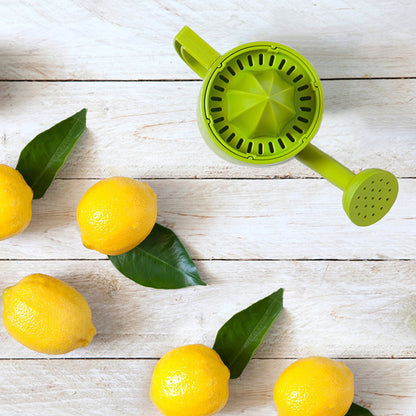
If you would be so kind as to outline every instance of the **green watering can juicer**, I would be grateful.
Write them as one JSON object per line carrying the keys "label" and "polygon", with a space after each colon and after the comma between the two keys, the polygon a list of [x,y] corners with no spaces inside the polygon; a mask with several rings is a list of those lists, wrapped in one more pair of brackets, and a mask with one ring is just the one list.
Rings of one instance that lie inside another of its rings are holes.
{"label": "green watering can juicer", "polygon": [[368,169],[356,174],[310,143],[321,122],[324,105],[322,85],[314,69],[304,57],[289,47],[271,42],[254,42],[245,44],[231,50],[222,56],[186,25],[175,37],[175,49],[182,59],[204,80],[201,90],[198,106],[198,124],[202,135],[210,148],[224,159],[240,164],[267,165],[279,163],[294,157],[324,177],[343,191],[343,207],[348,216],[355,225],[368,226],[380,220],[391,208],[397,196],[398,184],[396,177],[391,173],[381,169]]}

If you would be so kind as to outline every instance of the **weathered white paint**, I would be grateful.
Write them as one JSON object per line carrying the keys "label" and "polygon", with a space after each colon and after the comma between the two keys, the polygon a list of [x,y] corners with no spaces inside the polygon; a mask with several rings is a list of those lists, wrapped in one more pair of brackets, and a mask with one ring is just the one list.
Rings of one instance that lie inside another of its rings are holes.
{"label": "weathered white paint", "polygon": [[[20,361],[9,360],[1,362],[3,383],[0,388],[0,413],[9,416],[41,416],[51,413],[51,409],[55,409],[53,413],[71,416],[85,415],[92,416],[113,415],[128,416],[132,415],[147,416],[156,416],[160,415],[151,402],[148,391],[155,360],[48,360]],[[353,371],[355,378],[355,402],[370,407],[376,416],[415,416],[415,396],[416,386],[414,374],[416,370],[415,360],[353,360],[343,360]],[[281,373],[291,362],[291,360],[253,360],[239,380],[230,380],[230,397],[227,405],[220,414],[224,416],[276,416],[276,412],[272,398],[274,384]]]}
{"label": "weathered white paint", "polygon": [[328,0],[317,2],[305,0],[293,2],[270,0],[252,1],[249,8],[238,0],[223,1],[175,0],[126,0],[119,2],[108,0],[97,2],[93,0],[13,1],[3,0],[0,4],[2,23],[0,30],[0,79],[180,79],[197,77],[179,58],[173,48],[173,37],[187,23],[217,50],[223,53],[243,43],[262,40],[269,40],[285,44],[299,51],[313,63],[322,78],[357,77],[415,76],[416,65],[414,20],[416,7],[412,0],[403,0],[399,2],[370,0],[366,1]]}
{"label": "weathered white paint", "polygon": [[[400,179],[400,192],[397,202],[383,220],[369,227],[356,227],[347,217],[342,206],[342,192],[324,180],[311,179],[217,180],[153,180],[147,181],[158,195],[158,222],[173,229],[185,244],[193,258],[202,259],[414,259],[416,252],[415,216],[416,204],[416,179]],[[23,233],[9,240],[0,241],[1,257],[15,259],[70,259],[105,258],[102,254],[86,249],[82,244],[76,218],[77,205],[85,191],[97,181],[91,180],[56,180],[42,199],[34,201],[32,223]]]}
{"label": "weathered white paint", "polygon": [[[414,293],[410,290],[414,282],[415,261],[205,261],[196,263],[203,279],[208,285],[178,290],[157,290],[140,286],[120,274],[109,261],[48,261],[0,261],[0,291],[31,273],[42,272],[59,278],[72,285],[84,295],[91,307],[97,334],[90,346],[75,351],[65,356],[71,358],[157,358],[171,348],[190,343],[203,343],[212,347],[218,330],[233,314],[282,287],[284,288],[284,308],[257,354],[257,358],[290,358],[314,355],[323,355],[346,358],[353,357],[367,358],[414,357],[416,337],[416,305]],[[0,358],[42,358],[46,357],[20,345],[0,326]]]}
{"label": "weathered white paint", "polygon": [[[416,253],[416,166],[415,159],[416,81],[412,79],[368,79],[372,77],[416,77],[415,4],[412,0],[292,2],[266,0],[244,7],[238,0],[129,1],[0,1],[0,80],[162,80],[158,82],[0,82],[0,163],[15,164],[24,145],[39,132],[84,107],[88,108],[88,129],[44,199],[34,202],[33,224],[22,235],[0,242],[0,291],[32,272],[49,273],[79,288],[90,304],[98,333],[90,347],[50,360],[21,346],[0,327],[0,415],[158,415],[147,395],[155,359],[175,346],[199,342],[212,345],[217,329],[234,313],[281,287],[285,287],[284,310],[241,379],[231,382],[231,398],[222,415],[266,416],[276,414],[271,398],[274,382],[293,357],[324,355],[345,360],[356,376],[356,402],[369,407],[376,416],[416,416],[416,302],[413,288]],[[301,178],[317,176],[296,161],[262,169],[236,166],[223,161],[209,151],[197,130],[195,108],[201,82],[174,81],[198,78],[177,56],[171,44],[175,33],[187,23],[221,52],[248,41],[268,39],[290,45],[309,58],[322,78],[362,78],[366,79],[323,81],[326,103],[322,126],[313,142],[357,172],[369,166],[387,169],[401,177],[399,199],[384,221],[363,230],[350,223],[341,209],[341,192],[322,180]],[[103,256],[82,247],[75,219],[76,206],[84,191],[97,180],[115,174],[147,179],[159,196],[159,222],[173,228],[196,260],[196,264],[208,286],[165,292],[141,287],[119,274]]]}
{"label": "weathered white paint", "polygon": [[[201,136],[196,123],[196,105],[201,82],[79,83],[0,83],[0,162],[15,166],[21,150],[35,135],[84,107],[88,108],[87,120],[88,130],[81,138],[60,175],[63,178],[100,178],[117,175],[152,178],[182,178],[207,177],[238,178],[293,177],[316,176],[311,170],[295,160],[275,166],[265,167],[238,166],[222,160],[207,147]],[[326,100],[323,121],[313,143],[356,172],[369,167],[377,167],[390,170],[396,175],[406,177],[416,177],[416,136],[416,80],[358,80],[323,82]]]}

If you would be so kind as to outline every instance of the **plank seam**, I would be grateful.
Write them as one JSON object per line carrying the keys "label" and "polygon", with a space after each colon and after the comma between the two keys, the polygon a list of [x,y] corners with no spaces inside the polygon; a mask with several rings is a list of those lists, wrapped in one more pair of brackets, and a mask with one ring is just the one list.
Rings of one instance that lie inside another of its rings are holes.
{"label": "plank seam", "polygon": [[[123,360],[140,361],[138,360],[147,361],[155,361],[160,359],[160,357],[40,357],[36,358],[32,357],[20,357],[16,358],[0,358],[0,362],[3,361],[59,361],[66,360],[70,361],[79,360],[91,361],[110,360]],[[410,361],[416,359],[416,356],[404,357],[406,356],[392,357],[382,357],[379,356],[375,357],[331,357],[332,359],[337,360],[406,360]],[[292,357],[263,357],[253,358],[252,360],[264,361],[271,360],[296,360],[300,358],[294,356]]]}
{"label": "plank seam", "polygon": [[[139,79],[0,79],[0,82],[64,82],[62,83],[69,82],[202,82],[202,80],[196,78],[174,79],[150,79],[142,78],[144,79],[137,78]],[[364,80],[362,81],[371,80],[415,80],[416,76],[398,76],[394,77],[388,76],[384,76],[380,77],[344,77],[324,78],[320,78],[321,81],[349,81]]]}
{"label": "plank seam", "polygon": [[[196,262],[273,262],[348,262],[411,262],[416,260],[415,258],[382,258],[348,259],[326,258],[280,258],[276,259],[270,258],[251,258],[247,259],[229,258],[225,259],[217,258],[193,258],[192,260]],[[106,258],[97,259],[83,258],[36,258],[32,259],[28,258],[27,259],[15,258],[0,258],[0,262],[21,262],[54,261],[87,261],[91,262],[96,261],[110,261]]]}
{"label": "plank seam", "polygon": [[[324,177],[310,176],[289,176],[285,175],[283,176],[269,176],[253,178],[247,177],[233,177],[229,178],[219,177],[205,177],[201,176],[197,177],[147,177],[146,176],[140,177],[135,177],[134,179],[140,180],[144,179],[149,180],[212,180],[233,181],[237,180],[241,181],[245,180],[249,181],[270,180],[278,179],[279,180],[318,180],[327,181]],[[62,178],[59,177],[54,180],[70,181],[93,180],[102,180],[103,178]],[[410,180],[416,179],[416,177],[410,176],[396,176],[397,179]]]}

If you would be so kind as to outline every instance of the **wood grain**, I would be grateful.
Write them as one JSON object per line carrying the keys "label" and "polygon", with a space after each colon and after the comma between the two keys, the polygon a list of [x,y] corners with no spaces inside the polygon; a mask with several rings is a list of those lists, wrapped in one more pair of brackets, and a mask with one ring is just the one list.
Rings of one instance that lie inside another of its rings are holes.
{"label": "wood grain", "polygon": [[[242,378],[231,382],[231,398],[221,416],[275,416],[271,392],[279,374],[293,359],[314,354],[343,359],[356,375],[356,402],[369,407],[376,416],[416,416],[416,299],[413,287],[416,256],[416,124],[416,33],[414,29],[416,3],[410,0],[376,1],[325,0],[320,2],[269,0],[243,5],[241,1],[109,0],[0,1],[0,162],[15,166],[21,149],[38,133],[86,106],[88,110],[88,129],[45,197],[33,203],[34,213],[30,227],[20,236],[0,242],[0,291],[30,273],[43,272],[60,278],[80,290],[91,306],[98,333],[89,347],[53,359],[22,347],[0,327],[0,414],[9,416],[78,415],[158,415],[147,394],[155,359],[174,347],[190,343],[212,345],[217,330],[231,315],[280,287],[285,287],[284,309]],[[321,128],[312,142],[356,172],[369,167],[387,168],[400,178],[399,199],[388,216],[376,225],[362,229],[351,224],[342,209],[342,193],[295,160],[262,169],[228,164],[210,151],[201,138],[196,121],[196,104],[201,82],[173,51],[173,38],[184,24],[188,24],[220,52],[249,41],[267,39],[291,46],[309,59],[324,80],[325,110]],[[141,287],[118,273],[105,257],[82,246],[75,218],[76,205],[83,194],[98,179],[118,175],[130,176],[148,181],[158,194],[159,222],[174,229],[188,249],[208,286],[166,291]]]}
{"label": "wood grain", "polygon": [[[87,122],[88,130],[79,141],[61,174],[60,178],[100,178],[117,175],[147,178],[237,178],[318,177],[311,170],[295,160],[275,166],[263,167],[238,166],[222,160],[208,148],[202,139],[196,123],[196,103],[201,82],[77,83],[15,83],[0,82],[0,162],[15,166],[21,150],[35,135],[84,107],[88,107]],[[312,142],[356,172],[369,167],[377,167],[389,170],[401,177],[416,177],[416,165],[413,158],[416,153],[416,106],[414,102],[416,94],[416,80],[360,80],[324,82],[326,105],[321,128]]]}
{"label": "wood grain", "polygon": [[[58,360],[12,361],[2,361],[2,377],[8,381],[0,386],[0,412],[9,416],[41,416],[45,414],[64,414],[68,416],[83,415],[95,416],[102,415],[125,415],[156,416],[160,414],[152,404],[148,392],[155,360]],[[371,408],[374,414],[380,416],[415,416],[416,386],[414,374],[416,370],[415,362],[411,360],[352,360],[344,360],[353,372],[355,377],[355,401]],[[289,360],[254,360],[248,367],[241,378],[230,382],[230,397],[227,405],[220,415],[225,416],[269,416],[276,415],[272,394],[274,385],[279,375],[292,362]]]}
{"label": "wood grain", "polygon": [[416,76],[416,35],[414,29],[415,3],[411,0],[397,2],[372,0],[364,2],[340,0],[327,0],[319,2],[297,1],[295,5],[284,1],[268,0],[250,3],[250,8],[243,8],[240,0],[230,0],[225,2],[189,0],[145,1],[124,0],[120,2],[87,0],[17,1],[3,0],[0,4],[2,23],[0,30],[0,79],[12,80],[31,79],[45,80],[58,79],[181,79],[198,78],[177,56],[173,47],[173,38],[185,23],[190,25],[216,49],[223,53],[240,44],[260,40],[270,40],[285,44],[297,50],[308,58],[323,78],[356,77],[391,77]]}
{"label": "wood grain", "polygon": [[[209,261],[197,262],[197,267],[208,286],[174,290],[157,290],[140,286],[121,275],[108,261],[4,261],[0,261],[1,291],[29,274],[40,272],[57,277],[72,285],[84,295],[92,308],[93,320],[98,333],[89,347],[74,351],[64,357],[133,358],[157,358],[170,348],[191,343],[202,343],[213,345],[217,331],[232,315],[281,287],[285,289],[283,310],[256,356],[260,358],[292,358],[313,355],[366,358],[415,357],[416,325],[416,296],[411,289],[414,279],[415,261]],[[24,348],[10,337],[2,326],[0,330],[0,358],[45,358],[46,356]]]}
{"label": "wood grain", "polygon": [[[369,227],[358,227],[351,223],[342,208],[342,192],[324,180],[308,179],[278,180],[155,180],[147,181],[158,195],[158,222],[173,229],[184,243],[194,259],[414,259],[416,252],[415,216],[416,204],[416,179],[400,179],[400,190],[398,200],[383,220]],[[0,241],[0,248],[3,258],[16,259],[97,259],[106,257],[82,246],[76,218],[77,205],[85,191],[97,181],[89,180],[56,180],[42,199],[34,201],[32,222],[25,232],[11,239]]]}

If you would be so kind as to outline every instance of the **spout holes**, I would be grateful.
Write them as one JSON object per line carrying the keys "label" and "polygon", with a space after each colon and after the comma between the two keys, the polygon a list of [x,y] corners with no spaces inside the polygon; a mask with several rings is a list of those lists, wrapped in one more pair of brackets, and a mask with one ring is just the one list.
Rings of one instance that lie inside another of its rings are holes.
{"label": "spout holes", "polygon": [[295,142],[295,140],[291,134],[289,133],[286,134],[286,135],[288,139],[292,142]]}
{"label": "spout holes", "polygon": [[292,65],[286,73],[288,75],[289,75],[295,70],[295,66]]}
{"label": "spout holes", "polygon": [[235,136],[235,133],[231,133],[230,136],[225,140],[229,143]]}
{"label": "spout holes", "polygon": [[269,66],[273,66],[274,60],[275,60],[275,56],[273,55],[271,55],[269,62]]}
{"label": "spout holes", "polygon": [[237,64],[241,71],[242,69],[243,71],[244,67],[240,59],[237,59]]}
{"label": "spout holes", "polygon": [[284,66],[286,62],[285,58],[284,60],[283,58],[279,65],[278,69],[281,70]]}
{"label": "spout holes", "polygon": [[248,55],[247,58],[249,65],[249,66],[253,66],[253,60],[251,55]]}

